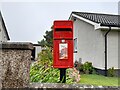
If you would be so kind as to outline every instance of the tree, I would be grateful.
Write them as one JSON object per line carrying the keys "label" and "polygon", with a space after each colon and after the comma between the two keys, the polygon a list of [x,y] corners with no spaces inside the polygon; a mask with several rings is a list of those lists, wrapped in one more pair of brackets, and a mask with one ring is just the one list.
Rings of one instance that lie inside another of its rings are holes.
{"label": "tree", "polygon": [[[44,47],[44,46],[53,47],[53,30],[49,31],[47,31],[44,33],[46,34],[42,36],[45,38],[40,41],[38,41],[38,45],[39,44]],[[52,29],[52,28],[51,27],[51,29]]]}
{"label": "tree", "polygon": [[38,41],[38,45],[39,43],[43,48],[46,44],[46,41],[43,39],[40,41]]}

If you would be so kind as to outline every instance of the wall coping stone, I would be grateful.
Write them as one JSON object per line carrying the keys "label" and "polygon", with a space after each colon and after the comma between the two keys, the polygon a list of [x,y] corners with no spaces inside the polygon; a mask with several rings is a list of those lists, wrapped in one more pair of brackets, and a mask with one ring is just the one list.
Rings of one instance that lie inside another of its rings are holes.
{"label": "wall coping stone", "polygon": [[57,90],[55,89],[60,90],[85,90],[83,89],[87,90],[85,89],[90,90],[119,90],[120,88],[120,87],[116,86],[98,86],[92,85],[78,84],[77,83],[73,84],[58,83],[57,83],[30,83],[29,86],[29,88],[37,88],[35,90],[41,89],[50,90],[50,89],[53,90]]}
{"label": "wall coping stone", "polygon": [[34,48],[32,43],[28,42],[4,42],[0,44],[0,49],[11,49],[24,50],[32,50]]}

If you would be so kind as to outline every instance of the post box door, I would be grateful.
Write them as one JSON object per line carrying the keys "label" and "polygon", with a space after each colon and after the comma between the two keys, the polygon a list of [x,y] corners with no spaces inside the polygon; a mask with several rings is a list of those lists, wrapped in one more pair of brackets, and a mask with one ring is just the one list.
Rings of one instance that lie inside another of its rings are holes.
{"label": "post box door", "polygon": [[73,66],[73,40],[65,40],[63,43],[62,40],[54,40],[54,51],[53,49],[54,55],[54,59],[53,64],[54,68],[72,68]]}

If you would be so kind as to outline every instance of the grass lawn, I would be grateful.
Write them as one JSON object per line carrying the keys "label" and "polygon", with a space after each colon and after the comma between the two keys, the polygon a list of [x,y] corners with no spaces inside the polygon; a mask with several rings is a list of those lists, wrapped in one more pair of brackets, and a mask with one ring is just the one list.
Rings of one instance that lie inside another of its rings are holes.
{"label": "grass lawn", "polygon": [[[102,86],[118,86],[118,77],[106,77],[101,75],[96,75],[96,74],[89,74],[88,76],[87,74],[82,74],[80,75],[81,79],[80,79],[80,82],[81,84],[99,85],[99,86],[102,85]],[[119,79],[120,80],[120,79]],[[119,82],[120,82],[120,81]]]}

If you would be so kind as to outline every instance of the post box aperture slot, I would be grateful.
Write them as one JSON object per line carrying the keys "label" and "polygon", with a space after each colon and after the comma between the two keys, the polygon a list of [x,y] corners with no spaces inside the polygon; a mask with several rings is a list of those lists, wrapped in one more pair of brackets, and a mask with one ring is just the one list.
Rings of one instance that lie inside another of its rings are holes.
{"label": "post box aperture slot", "polygon": [[57,28],[54,30],[60,32],[63,31],[61,32],[65,31],[72,32],[72,29],[70,28]]}
{"label": "post box aperture slot", "polygon": [[66,43],[59,43],[59,59],[68,59],[68,44]]}

